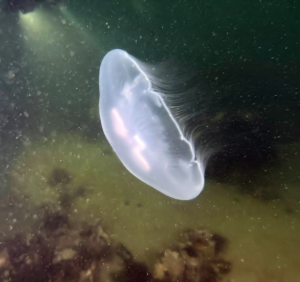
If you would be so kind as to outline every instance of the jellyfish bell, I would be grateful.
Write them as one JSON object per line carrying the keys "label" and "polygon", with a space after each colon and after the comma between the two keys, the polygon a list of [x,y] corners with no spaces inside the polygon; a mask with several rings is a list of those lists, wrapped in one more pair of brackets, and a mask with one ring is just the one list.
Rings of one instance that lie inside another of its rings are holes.
{"label": "jellyfish bell", "polygon": [[196,149],[197,137],[195,130],[187,125],[187,120],[193,120],[193,114],[186,115],[182,109],[188,104],[195,102],[187,98],[184,106],[180,93],[172,93],[172,87],[167,87],[171,84],[176,83],[173,78],[165,80],[162,76],[167,74],[153,66],[140,61],[123,50],[117,49],[109,52],[104,58],[100,67],[100,101],[99,105],[101,122],[104,133],[110,144],[125,167],[134,175],[145,183],[166,195],[176,199],[185,200],[193,199],[201,193],[205,180],[204,175],[206,162],[210,154]]}

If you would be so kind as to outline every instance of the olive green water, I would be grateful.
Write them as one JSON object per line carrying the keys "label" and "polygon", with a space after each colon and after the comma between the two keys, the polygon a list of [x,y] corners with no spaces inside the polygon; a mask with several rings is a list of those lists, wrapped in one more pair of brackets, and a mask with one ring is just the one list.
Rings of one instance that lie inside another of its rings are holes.
{"label": "olive green water", "polygon": [[[121,241],[130,249],[137,259],[145,262],[151,267],[158,253],[174,244],[186,228],[205,227],[224,236],[229,240],[228,258],[233,264],[233,268],[226,281],[261,282],[298,281],[300,273],[299,266],[300,192],[299,188],[300,144],[297,138],[288,144],[278,146],[279,160],[272,172],[268,172],[275,190],[280,190],[280,200],[265,201],[240,192],[240,187],[208,180],[202,194],[194,200],[186,202],[172,200],[139,181],[125,169],[111,149],[101,131],[98,109],[98,73],[101,60],[110,49],[122,48],[143,60],[159,61],[171,55],[198,69],[218,69],[220,62],[236,62],[240,65],[249,61],[276,69],[288,82],[299,83],[298,73],[294,71],[300,60],[299,40],[297,36],[299,29],[299,4],[295,1],[232,1],[144,1],[135,0],[124,3],[116,1],[75,1],[66,6],[42,7],[27,15],[10,15],[0,11],[0,28],[1,42],[0,51],[1,89],[17,105],[15,123],[20,123],[17,129],[11,126],[12,138],[7,135],[0,141],[8,144],[0,152],[9,159],[0,166],[7,171],[5,188],[15,193],[28,205],[32,207],[45,203],[61,208],[62,194],[72,195],[81,187],[86,194],[76,198],[68,207],[63,205],[74,221],[94,222],[101,220],[109,233],[117,241]],[[249,109],[248,105],[255,105],[254,112],[283,124],[292,124],[294,129],[300,120],[296,87],[282,97],[280,111],[267,103],[273,93],[261,94],[250,103],[245,97],[240,101],[235,99],[231,109]],[[53,170],[59,168],[67,169],[73,180],[66,185],[49,186],[49,179]],[[229,86],[224,93],[224,102],[244,94],[231,92]],[[19,214],[18,221],[27,222],[26,215]],[[8,234],[15,229],[12,225],[8,225]]]}

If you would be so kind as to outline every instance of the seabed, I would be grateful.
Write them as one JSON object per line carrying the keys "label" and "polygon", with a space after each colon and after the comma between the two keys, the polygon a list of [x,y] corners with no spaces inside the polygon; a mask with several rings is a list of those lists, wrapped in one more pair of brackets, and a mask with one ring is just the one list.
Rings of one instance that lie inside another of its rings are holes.
{"label": "seabed", "polygon": [[[208,180],[203,192],[193,201],[179,201],[168,198],[135,178],[122,165],[106,141],[90,142],[78,135],[55,135],[51,138],[29,144],[16,161],[10,175],[11,199],[17,199],[16,203],[11,203],[10,208],[2,203],[0,208],[1,218],[6,218],[1,223],[2,234],[9,238],[15,234],[28,232],[41,215],[33,212],[39,206],[50,206],[61,212],[67,212],[72,222],[77,223],[84,222],[91,225],[100,223],[114,241],[121,243],[131,252],[135,260],[144,263],[152,270],[159,255],[165,250],[175,246],[186,230],[203,228],[226,238],[229,244],[223,257],[232,264],[231,270],[222,281],[265,282],[298,281],[300,260],[297,246],[300,246],[300,195],[294,170],[300,163],[300,156],[293,153],[293,149],[300,146],[300,144],[292,144],[284,148],[281,153],[283,161],[280,167],[272,172],[274,179],[278,179],[278,183],[284,183],[284,192],[280,199],[267,201],[242,192],[236,187]],[[290,153],[289,164],[284,163],[284,158]]]}

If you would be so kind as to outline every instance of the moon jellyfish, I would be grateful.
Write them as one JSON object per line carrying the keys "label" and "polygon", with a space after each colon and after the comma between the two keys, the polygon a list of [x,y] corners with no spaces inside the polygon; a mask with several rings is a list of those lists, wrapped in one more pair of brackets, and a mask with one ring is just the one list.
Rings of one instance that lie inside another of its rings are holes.
{"label": "moon jellyfish", "polygon": [[140,61],[123,50],[117,49],[109,52],[104,58],[100,67],[100,101],[99,105],[101,122],[104,133],[110,144],[120,160],[127,169],[140,180],[164,194],[175,199],[188,200],[195,198],[202,191],[205,181],[204,176],[206,161],[209,154],[200,150],[196,150],[197,137],[194,130],[196,125],[188,127],[187,120],[194,122],[192,110],[187,105],[192,105],[194,101],[188,94],[175,90],[172,84],[179,85],[177,79],[169,75],[167,70]]}

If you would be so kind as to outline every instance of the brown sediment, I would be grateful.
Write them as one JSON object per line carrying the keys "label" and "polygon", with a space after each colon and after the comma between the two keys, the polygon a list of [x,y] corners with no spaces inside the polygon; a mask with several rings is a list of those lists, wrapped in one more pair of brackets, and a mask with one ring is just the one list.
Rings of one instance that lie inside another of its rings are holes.
{"label": "brown sediment", "polygon": [[294,213],[297,207],[297,201],[293,199],[288,199],[290,200],[286,200],[284,203],[284,208],[287,213]]}
{"label": "brown sediment", "polygon": [[67,188],[62,191],[61,192],[59,195],[59,203],[62,209],[66,210],[70,209],[74,202],[77,198],[81,198],[85,197],[88,193],[88,191],[84,186],[80,186],[72,193],[71,189],[67,189]]}
{"label": "brown sediment", "polygon": [[61,168],[54,168],[49,178],[48,182],[50,186],[56,186],[60,184],[63,185],[69,184],[70,183],[72,179],[70,174],[68,171],[68,170]]}

